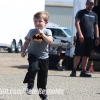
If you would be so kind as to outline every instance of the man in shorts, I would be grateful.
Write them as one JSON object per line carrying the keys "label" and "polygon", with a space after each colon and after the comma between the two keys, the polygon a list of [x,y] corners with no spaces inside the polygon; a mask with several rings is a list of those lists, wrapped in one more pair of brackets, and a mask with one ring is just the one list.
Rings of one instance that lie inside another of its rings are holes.
{"label": "man in shorts", "polygon": [[92,11],[92,10],[94,6],[94,0],[87,0],[86,3],[86,9],[83,9],[77,12],[75,19],[75,24],[77,31],[77,38],[76,42],[75,55],[73,63],[73,69],[70,75],[71,77],[75,77],[76,75],[76,69],[81,57],[82,57],[82,70],[80,74],[80,77],[91,77],[91,74],[88,74],[86,70],[86,69],[88,62],[89,58],[91,54],[92,49],[94,44],[94,36],[96,37],[95,42],[95,46],[98,46],[99,44],[99,34],[98,23],[98,19],[97,14]]}

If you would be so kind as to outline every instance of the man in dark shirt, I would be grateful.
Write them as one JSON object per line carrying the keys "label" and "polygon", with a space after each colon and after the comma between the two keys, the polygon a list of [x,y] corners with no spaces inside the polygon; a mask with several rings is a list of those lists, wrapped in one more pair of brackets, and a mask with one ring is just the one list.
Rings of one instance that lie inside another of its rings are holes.
{"label": "man in dark shirt", "polygon": [[91,53],[94,43],[94,34],[96,38],[95,43],[96,46],[99,45],[99,34],[98,23],[98,19],[97,14],[92,11],[92,10],[94,6],[94,0],[87,0],[86,3],[86,9],[83,9],[77,12],[75,19],[75,24],[77,31],[77,38],[76,42],[75,55],[73,63],[73,69],[70,75],[70,76],[75,77],[76,75],[76,69],[81,57],[82,57],[82,70],[80,74],[80,77],[91,77],[91,74],[88,74],[86,70],[86,69],[90,55],[91,55]]}

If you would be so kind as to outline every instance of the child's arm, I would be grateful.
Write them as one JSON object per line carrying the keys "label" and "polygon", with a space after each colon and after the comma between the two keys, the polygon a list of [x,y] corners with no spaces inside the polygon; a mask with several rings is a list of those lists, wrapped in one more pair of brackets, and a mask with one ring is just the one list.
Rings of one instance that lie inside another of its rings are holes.
{"label": "child's arm", "polygon": [[31,40],[30,37],[31,39],[30,35],[32,30],[29,30],[28,34],[26,35],[24,44],[22,49],[21,56],[21,57],[25,57],[25,52],[28,47],[29,44]]}
{"label": "child's arm", "polygon": [[50,36],[46,36],[45,34],[42,36],[45,41],[49,44],[51,44],[53,42],[53,38]]}
{"label": "child's arm", "polygon": [[44,34],[42,30],[38,30],[40,34],[47,43],[50,44],[53,42],[52,34],[47,36]]}
{"label": "child's arm", "polygon": [[23,49],[22,47],[21,57],[25,57],[25,52],[30,42],[26,41],[24,43]]}

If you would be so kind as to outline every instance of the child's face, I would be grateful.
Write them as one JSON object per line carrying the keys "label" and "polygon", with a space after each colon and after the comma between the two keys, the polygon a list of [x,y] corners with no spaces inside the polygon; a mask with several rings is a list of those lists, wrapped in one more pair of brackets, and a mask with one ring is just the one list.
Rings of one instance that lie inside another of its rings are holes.
{"label": "child's face", "polygon": [[34,24],[36,29],[43,29],[48,22],[46,20],[45,22],[43,18],[34,18]]}

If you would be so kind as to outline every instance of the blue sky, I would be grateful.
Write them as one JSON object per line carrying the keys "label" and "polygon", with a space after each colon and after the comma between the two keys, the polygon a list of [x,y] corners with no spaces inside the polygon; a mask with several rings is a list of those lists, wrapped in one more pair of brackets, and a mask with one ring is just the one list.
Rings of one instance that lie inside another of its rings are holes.
{"label": "blue sky", "polygon": [[48,1],[56,1],[67,2],[73,2],[73,0],[45,0]]}

